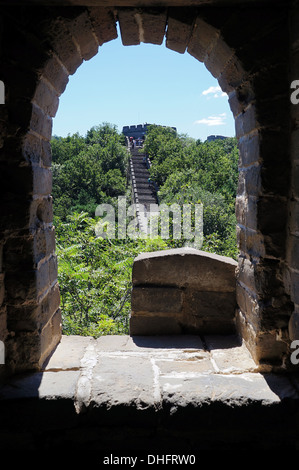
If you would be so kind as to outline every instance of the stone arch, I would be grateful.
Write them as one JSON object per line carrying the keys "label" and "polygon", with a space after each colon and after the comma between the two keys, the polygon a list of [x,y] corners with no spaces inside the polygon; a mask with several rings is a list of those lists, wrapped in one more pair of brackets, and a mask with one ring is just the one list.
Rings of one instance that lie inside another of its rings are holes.
{"label": "stone arch", "polygon": [[83,61],[91,58],[102,44],[117,37],[115,22],[119,22],[123,45],[134,45],[144,41],[160,45],[166,35],[166,46],[180,54],[186,51],[204,64],[229,96],[229,103],[234,116],[240,151],[240,176],[236,207],[238,222],[237,228],[240,253],[237,278],[238,324],[241,333],[256,361],[282,365],[289,354],[289,323],[293,310],[286,259],[287,225],[290,179],[288,58],[285,52],[288,48],[288,12],[282,7],[262,9],[259,17],[254,9],[243,8],[174,7],[166,8],[68,7],[33,7],[13,9],[6,6],[2,27],[2,63],[0,77],[5,84],[6,104],[1,109],[1,166],[3,202],[1,209],[1,298],[0,331],[6,345],[8,370],[17,371],[40,367],[61,339],[54,228],[52,224],[51,189],[51,155],[50,144],[52,120],[57,110],[59,99],[67,84],[69,75],[73,74]]}

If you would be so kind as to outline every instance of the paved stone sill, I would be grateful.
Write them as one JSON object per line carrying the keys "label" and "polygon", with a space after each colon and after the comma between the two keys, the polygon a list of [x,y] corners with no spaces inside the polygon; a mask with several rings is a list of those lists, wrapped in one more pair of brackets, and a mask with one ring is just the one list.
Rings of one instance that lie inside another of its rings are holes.
{"label": "paved stone sill", "polygon": [[[49,427],[68,434],[67,442],[71,442],[69,432],[73,425],[78,433],[87,426],[100,426],[101,442],[105,442],[107,428],[127,426],[139,429],[137,436],[140,442],[140,425],[155,434],[159,427],[169,438],[178,427],[189,445],[195,438],[194,428],[201,428],[199,419],[214,419],[214,428],[209,431],[209,425],[204,425],[206,442],[217,440],[240,440],[253,439],[253,425],[257,436],[268,427],[268,440],[274,444],[286,439],[293,444],[296,436],[296,419],[294,413],[299,415],[299,380],[297,376],[263,374],[259,372],[246,347],[238,343],[235,337],[207,336],[203,338],[192,336],[145,337],[109,336],[94,339],[90,337],[64,336],[42,372],[36,372],[13,378],[0,388],[0,448],[12,419],[16,422],[20,433],[30,430],[30,440],[35,429],[42,429],[41,433],[49,433]],[[49,404],[52,410],[49,424]],[[77,434],[75,440],[83,440]],[[259,414],[250,416],[251,411]],[[227,425],[230,431],[227,435]]]}

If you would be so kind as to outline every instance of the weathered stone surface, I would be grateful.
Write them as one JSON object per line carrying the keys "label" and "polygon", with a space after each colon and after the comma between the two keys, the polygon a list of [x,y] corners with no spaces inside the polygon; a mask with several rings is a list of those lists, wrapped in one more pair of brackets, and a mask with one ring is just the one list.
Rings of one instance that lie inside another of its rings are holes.
{"label": "weathered stone surface", "polygon": [[194,57],[200,61],[203,62],[206,56],[212,49],[219,36],[219,31],[204,21],[198,16],[195,20],[191,38],[188,45],[187,52]]}
{"label": "weathered stone surface", "polygon": [[173,287],[134,287],[132,291],[131,304],[132,312],[140,315],[153,313],[157,315],[162,314],[169,314],[174,316],[182,311],[183,299],[183,293],[180,289]]}
{"label": "weathered stone surface", "polygon": [[121,35],[123,45],[138,45],[140,42],[140,31],[138,23],[136,17],[138,10],[130,9],[118,9],[118,17]]}
{"label": "weathered stone surface", "polygon": [[[5,281],[1,294],[3,324],[12,325],[17,311],[19,317],[23,304],[36,303],[38,282],[40,295],[46,293],[55,279],[55,261],[52,257],[48,269],[43,261],[43,255],[48,256],[53,253],[53,236],[33,241],[34,252],[30,263],[32,248],[20,239],[36,234],[44,224],[51,224],[52,210],[46,199],[51,191],[50,165],[51,161],[50,140],[52,129],[52,117],[56,112],[59,96],[67,85],[68,75],[74,73],[79,65],[97,51],[97,45],[117,37],[116,23],[119,19],[125,45],[149,41],[157,44],[162,42],[168,20],[166,44],[179,52],[186,50],[197,59],[205,62],[208,68],[218,79],[221,89],[230,94],[230,106],[236,118],[236,128],[239,141],[241,170],[237,211],[239,220],[237,231],[241,255],[249,260],[274,259],[287,269],[297,270],[297,203],[299,193],[298,162],[298,107],[290,102],[290,79],[298,79],[298,33],[296,26],[298,7],[287,2],[267,2],[257,11],[257,3],[253,0],[240,8],[240,2],[232,1],[230,6],[220,8],[220,1],[211,0],[212,8],[192,2],[194,7],[180,5],[178,10],[154,1],[142,6],[135,1],[130,5],[123,0],[116,8],[108,2],[106,8],[91,0],[95,6],[75,7],[62,8],[53,0],[54,7],[18,5],[16,9],[13,2],[4,2],[1,35],[1,79],[5,82],[6,104],[0,109],[1,183],[1,232],[3,236]],[[254,305],[245,303],[248,325],[255,316],[257,329],[262,325],[264,330],[255,332],[259,339],[263,332],[269,334],[269,344],[264,334],[263,341],[252,336],[251,347],[259,349],[259,357],[277,358],[279,350],[283,358],[285,352],[274,338],[277,330],[281,334],[294,311],[298,310],[295,272],[290,282],[269,295],[268,287],[274,276],[283,278],[282,269],[270,269],[261,262],[264,277],[253,271],[249,289],[253,297],[260,294],[265,304],[255,312]],[[30,357],[36,358],[40,343],[40,324],[34,325],[26,307],[23,327],[28,319],[24,347],[19,355],[16,351],[20,347],[21,337],[17,339],[12,351],[12,361],[19,360],[31,368]],[[18,265],[15,252],[7,253],[10,238],[19,241],[25,251]],[[12,319],[3,320],[9,310]],[[294,305],[288,303],[290,294]],[[178,6],[178,2],[173,0],[171,5]],[[203,292],[207,291],[202,278]],[[276,351],[271,354],[271,343]],[[31,336],[31,330],[39,333]],[[32,351],[25,352],[27,345]],[[220,293],[220,284],[215,290]],[[178,288],[188,289],[186,285]],[[255,195],[255,186],[259,188]]]}
{"label": "weathered stone surface", "polygon": [[167,47],[180,53],[185,53],[192,31],[194,19],[194,12],[192,9],[187,11],[186,10],[182,11],[182,9],[170,8],[168,11],[168,18],[166,38],[166,47]]}
{"label": "weathered stone surface", "polygon": [[132,281],[134,286],[143,285],[190,287],[195,288],[200,291],[233,292],[235,288],[235,270],[237,266],[237,262],[229,258],[189,248],[181,248],[141,254],[134,261],[132,276]]}
{"label": "weathered stone surface", "polygon": [[298,378],[295,373],[291,378],[282,374],[261,374],[244,346],[237,337],[209,336],[203,337],[185,335],[162,338],[150,337],[107,336],[96,339],[88,337],[64,336],[43,371],[14,377],[0,385],[0,449],[7,449],[49,449],[55,444],[65,448],[80,444],[80,448],[94,449],[101,453],[132,451],[152,452],[153,445],[156,451],[198,451],[218,448],[233,449],[237,444],[244,447],[254,445],[254,449],[275,448],[286,445],[294,449],[298,441],[295,430],[297,422],[295,417],[299,410]]}
{"label": "weathered stone surface", "polygon": [[152,313],[147,315],[131,314],[130,319],[130,335],[176,335],[184,333],[184,326],[183,319],[171,314],[157,315]]}
{"label": "weathered stone surface", "polygon": [[234,330],[234,318],[236,305],[235,286],[235,271],[237,264],[234,260],[191,249],[176,249],[142,254],[135,259],[133,267],[133,285],[130,324],[130,334],[155,334],[200,333],[230,332]]}
{"label": "weathered stone surface", "polygon": [[183,331],[207,333],[219,333],[226,334],[234,331],[235,327],[234,321],[235,315],[235,310],[237,306],[235,292],[203,292],[193,291],[189,289],[185,292],[184,303],[184,315],[181,321]]}
{"label": "weathered stone surface", "polygon": [[99,6],[93,6],[88,8],[90,18],[91,18],[93,30],[97,38],[98,42],[100,46],[104,43],[117,38],[117,34],[115,14],[113,8],[112,9]]}

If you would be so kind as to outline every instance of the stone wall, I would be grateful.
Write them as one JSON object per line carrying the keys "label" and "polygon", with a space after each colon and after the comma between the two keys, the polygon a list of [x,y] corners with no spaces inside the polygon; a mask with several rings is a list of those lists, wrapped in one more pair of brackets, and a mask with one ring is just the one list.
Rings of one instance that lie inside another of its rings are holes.
{"label": "stone wall", "polygon": [[166,47],[179,53],[187,52],[204,64],[227,94],[235,120],[240,152],[239,183],[236,207],[238,223],[237,229],[240,254],[238,262],[237,284],[238,320],[239,329],[257,362],[287,364],[290,353],[290,340],[298,338],[298,234],[297,219],[298,209],[297,178],[298,174],[297,143],[298,108],[290,105],[290,78],[297,79],[298,33],[298,6],[289,12],[289,2],[272,2],[270,6],[253,1],[248,4],[228,5],[143,8],[106,6],[82,7],[2,6],[0,79],[5,83],[5,103],[0,109],[1,240],[0,249],[0,338],[6,345],[6,368],[16,371],[39,367],[59,341],[61,332],[54,229],[52,222],[50,138],[53,118],[57,110],[60,96],[66,87],[69,78],[84,61],[94,56],[102,44],[116,38],[118,21],[123,45],[136,45],[141,42],[159,44],[166,38]]}
{"label": "stone wall", "polygon": [[130,320],[130,335],[203,334],[230,334],[235,332],[236,288],[236,281],[235,274],[237,263],[232,259],[215,255],[190,248],[183,248],[142,254],[134,260],[133,271],[132,310]]}

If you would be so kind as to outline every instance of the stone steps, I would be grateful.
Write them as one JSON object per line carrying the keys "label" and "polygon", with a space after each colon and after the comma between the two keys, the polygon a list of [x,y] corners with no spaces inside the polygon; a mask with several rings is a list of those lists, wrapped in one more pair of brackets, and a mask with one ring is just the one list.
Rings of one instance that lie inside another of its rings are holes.
{"label": "stone steps", "polygon": [[157,196],[155,190],[149,186],[148,180],[150,176],[150,173],[143,160],[145,155],[146,154],[142,153],[140,155],[138,148],[130,149],[131,156],[131,160],[133,169],[135,185],[136,190],[139,204],[144,205],[148,212],[151,204],[157,204]]}

